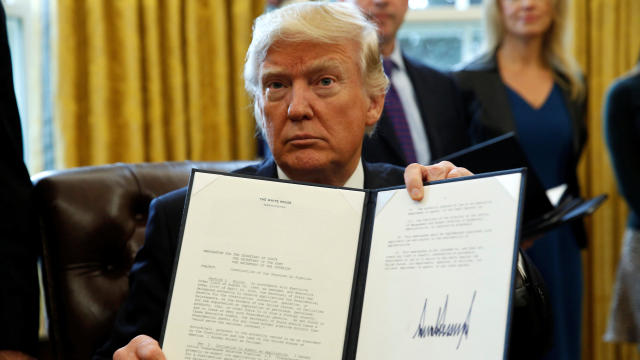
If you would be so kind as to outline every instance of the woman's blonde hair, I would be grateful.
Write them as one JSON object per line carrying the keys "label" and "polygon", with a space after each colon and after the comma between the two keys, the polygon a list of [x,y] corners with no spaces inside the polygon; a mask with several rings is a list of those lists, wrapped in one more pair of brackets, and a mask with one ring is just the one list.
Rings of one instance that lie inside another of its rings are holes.
{"label": "woman's blonde hair", "polygon": [[[571,97],[576,98],[584,96],[585,89],[579,65],[571,53],[571,46],[572,35],[569,18],[569,0],[547,0],[551,1],[553,9],[552,22],[544,37],[542,50],[544,59],[549,66],[555,70],[556,81],[570,90]],[[484,6],[485,14],[484,19],[486,31],[486,48],[489,53],[495,53],[504,39],[505,31],[499,0],[484,0]]]}

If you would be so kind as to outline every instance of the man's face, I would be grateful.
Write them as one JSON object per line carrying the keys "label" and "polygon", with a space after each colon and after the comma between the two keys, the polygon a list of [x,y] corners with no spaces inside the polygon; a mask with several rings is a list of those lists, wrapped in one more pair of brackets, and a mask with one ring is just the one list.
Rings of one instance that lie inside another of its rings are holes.
{"label": "man's face", "polygon": [[375,22],[379,29],[378,31],[383,43],[392,42],[395,38],[398,30],[402,24],[408,8],[408,0],[348,0],[351,2],[356,4],[371,20]]}
{"label": "man's face", "polygon": [[372,96],[366,95],[359,65],[359,49],[355,41],[337,45],[304,42],[296,43],[277,40],[269,49],[260,70],[261,93],[257,101],[263,118],[266,137],[276,162],[288,176],[295,180],[318,182],[335,185],[342,185],[356,168],[360,158],[362,142],[366,126],[374,125],[382,110],[385,95]]}

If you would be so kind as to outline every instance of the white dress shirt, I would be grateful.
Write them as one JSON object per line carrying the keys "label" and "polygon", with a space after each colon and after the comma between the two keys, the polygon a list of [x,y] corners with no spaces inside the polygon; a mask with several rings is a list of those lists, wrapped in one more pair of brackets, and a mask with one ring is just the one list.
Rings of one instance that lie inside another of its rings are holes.
{"label": "white dress shirt", "polygon": [[402,105],[410,132],[417,161],[422,164],[429,164],[431,157],[428,139],[418,107],[413,86],[407,73],[406,69],[400,48],[397,43],[393,51],[389,57],[394,64],[391,77],[391,81],[397,93]]}
{"label": "white dress shirt", "polygon": [[[357,167],[353,173],[344,185],[341,186],[358,189],[364,189],[364,170],[362,160],[360,160]],[[277,170],[278,179],[287,180],[291,180],[282,170],[278,165]]]}

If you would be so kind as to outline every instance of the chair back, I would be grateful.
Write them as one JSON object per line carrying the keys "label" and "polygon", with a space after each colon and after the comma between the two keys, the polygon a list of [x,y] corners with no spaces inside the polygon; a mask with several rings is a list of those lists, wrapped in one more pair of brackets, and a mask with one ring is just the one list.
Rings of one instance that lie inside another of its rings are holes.
{"label": "chair back", "polygon": [[231,171],[250,164],[251,162],[186,162],[173,162],[106,165],[40,173],[33,178],[35,188],[34,199],[41,219],[43,263],[45,290],[49,320],[49,331],[55,359],[89,359],[96,348],[103,344],[110,332],[118,309],[128,293],[128,275],[136,253],[143,244],[149,205],[153,198],[187,185],[192,167],[208,170]]}

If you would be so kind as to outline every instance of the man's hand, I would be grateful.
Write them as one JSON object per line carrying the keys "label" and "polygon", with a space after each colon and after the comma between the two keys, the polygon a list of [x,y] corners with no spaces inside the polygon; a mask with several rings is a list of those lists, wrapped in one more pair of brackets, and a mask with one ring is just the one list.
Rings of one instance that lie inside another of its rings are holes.
{"label": "man's hand", "polygon": [[146,335],[138,335],[125,346],[116,351],[113,356],[113,360],[166,360],[166,359],[157,341]]}
{"label": "man's hand", "polygon": [[409,164],[405,170],[404,177],[407,190],[413,200],[420,201],[424,196],[423,182],[428,181],[433,181],[474,175],[465,168],[458,167],[447,161],[443,161],[437,164],[426,166],[415,163]]}
{"label": "man's hand", "polygon": [[5,350],[0,350],[0,360],[35,360],[34,358],[22,352],[17,351]]}

